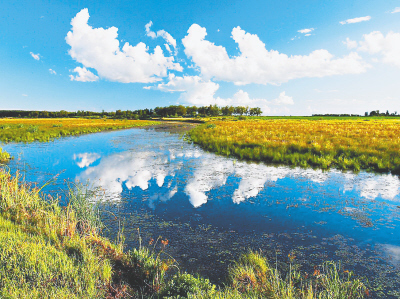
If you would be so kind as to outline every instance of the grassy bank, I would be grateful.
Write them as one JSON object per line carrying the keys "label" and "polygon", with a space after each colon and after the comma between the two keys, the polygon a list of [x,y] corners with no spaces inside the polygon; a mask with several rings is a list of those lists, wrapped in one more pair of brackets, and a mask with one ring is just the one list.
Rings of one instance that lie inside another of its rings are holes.
{"label": "grassy bank", "polygon": [[[0,120],[0,141],[7,143],[8,142],[32,142],[36,141],[45,142],[64,136],[70,136],[103,131],[146,126],[158,124],[160,122],[143,120],[124,120],[102,119],[67,118],[39,119],[32,119],[4,118]],[[10,159],[10,155],[0,148],[0,163],[5,163]]]}
{"label": "grassy bank", "polygon": [[340,118],[324,119],[314,118],[295,119],[287,118],[285,119],[256,119],[234,120],[211,120],[206,123],[191,130],[188,134],[191,140],[206,149],[222,155],[239,157],[239,158],[278,164],[327,169],[332,168],[357,171],[364,169],[370,171],[400,173],[400,120],[387,118],[354,118],[348,119]]}
{"label": "grassy bank", "polygon": [[[95,193],[85,190],[71,189],[67,197],[70,203],[62,208],[56,199],[49,197],[44,199],[39,190],[22,182],[17,174],[14,178],[4,171],[0,171],[0,298],[242,298],[363,298],[368,292],[365,286],[348,271],[343,271],[337,264],[327,263],[308,274],[295,271],[291,264],[289,273],[281,273],[263,257],[258,253],[250,252],[243,254],[241,258],[229,268],[226,287],[218,288],[206,279],[181,272],[175,260],[165,252],[169,241],[160,239],[155,242],[130,251],[125,251],[122,242],[113,242],[101,236],[101,225],[98,212],[91,202]],[[289,264],[296,258],[289,256]]]}
{"label": "grassy bank", "polygon": [[71,136],[102,131],[147,126],[157,124],[160,122],[141,120],[124,120],[102,119],[67,118],[41,119],[14,119],[0,119],[0,141],[5,142],[28,142],[39,141],[43,142],[52,140],[59,137],[66,136]]}

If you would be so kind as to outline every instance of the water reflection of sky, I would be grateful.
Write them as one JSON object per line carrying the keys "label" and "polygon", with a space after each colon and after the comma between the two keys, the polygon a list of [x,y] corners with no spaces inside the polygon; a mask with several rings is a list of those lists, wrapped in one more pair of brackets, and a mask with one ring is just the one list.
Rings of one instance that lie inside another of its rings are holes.
{"label": "water reflection of sky", "polygon": [[[250,198],[257,197],[261,190],[272,187],[267,185],[289,177],[290,183],[297,180],[302,181],[308,181],[319,184],[322,188],[327,185],[334,184],[341,193],[355,193],[357,197],[372,200],[378,199],[399,202],[399,196],[400,180],[395,176],[388,174],[381,175],[344,173],[337,171],[324,172],[320,170],[269,166],[261,164],[248,163],[226,158],[203,152],[193,147],[188,147],[180,149],[170,148],[168,144],[160,144],[155,151],[144,148],[116,153],[103,157],[98,153],[74,153],[73,158],[79,168],[85,168],[82,172],[78,173],[76,178],[82,181],[88,180],[96,186],[104,188],[109,195],[117,198],[122,194],[124,184],[130,190],[136,187],[147,190],[151,181],[155,180],[157,187],[165,189],[166,179],[172,180],[179,173],[184,176],[189,172],[181,191],[187,195],[191,204],[196,208],[207,203],[209,199],[208,191],[223,187],[229,177],[236,177],[240,182],[232,194],[226,194],[237,204]],[[176,185],[169,183],[168,192],[177,189]],[[92,166],[91,164],[102,157],[98,165]]]}
{"label": "water reflection of sky", "polygon": [[184,142],[176,135],[150,130],[133,129],[60,139],[50,143],[16,144],[5,145],[5,149],[17,158],[9,165],[14,172],[18,168],[23,171],[28,181],[36,181],[41,184],[58,174],[59,185],[46,187],[48,191],[63,187],[62,179],[86,181],[93,187],[103,187],[107,198],[115,202],[127,202],[126,209],[137,210],[139,206],[145,206],[162,219],[183,222],[194,222],[244,234],[255,233],[279,236],[283,234],[310,236],[309,244],[323,242],[333,236],[341,235],[354,241],[357,246],[373,246],[381,257],[390,261],[392,265],[400,265],[400,235],[394,232],[399,227],[400,181],[398,177],[388,174],[379,175],[362,172],[358,174],[333,170],[329,171],[273,166],[243,162],[205,152],[197,147]]}

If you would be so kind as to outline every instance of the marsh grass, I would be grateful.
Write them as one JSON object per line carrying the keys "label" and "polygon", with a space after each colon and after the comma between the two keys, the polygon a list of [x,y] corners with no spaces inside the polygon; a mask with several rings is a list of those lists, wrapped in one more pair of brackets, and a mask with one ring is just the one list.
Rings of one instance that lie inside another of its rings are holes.
{"label": "marsh grass", "polygon": [[[54,119],[8,119],[0,119],[0,141],[6,142],[35,142],[33,141],[47,142],[63,136],[73,136],[82,134],[98,132],[108,130],[112,130],[146,126],[158,124],[160,122],[140,120],[124,120],[102,119],[89,119],[79,118],[70,119],[66,118]],[[0,163],[4,163],[10,160],[11,156],[0,148]]]}
{"label": "marsh grass", "polygon": [[191,130],[188,134],[191,140],[206,149],[222,155],[257,161],[262,161],[267,163],[326,169],[333,168],[344,170],[360,171],[361,169],[378,172],[390,172],[400,175],[400,120],[394,119],[371,119],[367,121],[358,118],[352,119],[287,119],[253,119],[237,121],[230,120],[220,121],[212,121]]}
{"label": "marsh grass", "polygon": [[120,129],[153,125],[160,122],[141,120],[125,120],[103,119],[70,118],[38,119],[21,119],[16,118],[8,119],[0,119],[0,141],[7,142],[29,142],[38,141],[45,142],[64,136],[71,136],[108,130],[113,130]]}
{"label": "marsh grass", "polygon": [[0,163],[4,163],[10,160],[11,156],[10,158],[10,154],[2,150],[4,149],[0,148]]}

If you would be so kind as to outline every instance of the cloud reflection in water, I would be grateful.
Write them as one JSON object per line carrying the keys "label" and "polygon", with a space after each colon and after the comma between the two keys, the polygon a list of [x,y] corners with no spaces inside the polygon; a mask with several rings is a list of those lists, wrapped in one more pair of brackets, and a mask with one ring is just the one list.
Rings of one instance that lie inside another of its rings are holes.
{"label": "cloud reflection in water", "polygon": [[[207,193],[212,190],[219,188],[225,185],[229,177],[237,177],[240,181],[232,196],[232,201],[237,204],[250,198],[258,196],[259,192],[265,188],[266,184],[287,178],[310,181],[321,185],[331,179],[342,184],[342,192],[355,191],[362,197],[371,200],[380,196],[384,199],[398,201],[400,181],[397,177],[389,174],[383,175],[377,175],[365,173],[355,174],[350,172],[344,173],[336,170],[326,171],[307,169],[269,166],[261,164],[242,162],[193,149],[170,149],[161,147],[153,151],[142,150],[128,151],[101,158],[100,163],[95,166],[88,167],[92,163],[101,156],[90,153],[84,153],[73,156],[82,159],[76,163],[81,167],[87,167],[77,178],[82,181],[88,180],[94,185],[105,189],[109,197],[118,199],[123,190],[123,183],[130,190],[136,187],[147,190],[153,178],[159,188],[163,187],[166,191],[155,192],[150,196],[149,205],[153,208],[156,201],[168,201],[181,189],[189,198],[190,203],[196,208],[204,204],[209,200]],[[180,170],[185,178],[183,182],[171,184],[171,181],[164,187],[166,177],[176,177]]]}

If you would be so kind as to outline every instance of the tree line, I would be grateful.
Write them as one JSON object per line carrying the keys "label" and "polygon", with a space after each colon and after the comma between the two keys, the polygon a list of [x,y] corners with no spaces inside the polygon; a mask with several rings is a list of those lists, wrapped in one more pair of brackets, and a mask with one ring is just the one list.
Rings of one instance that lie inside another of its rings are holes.
{"label": "tree line", "polygon": [[[380,113],[380,111],[378,110],[374,110],[370,112],[365,112],[364,116],[368,117],[369,116],[399,116],[396,111],[390,114],[388,110],[386,112]],[[323,117],[361,117],[361,115],[355,114],[312,114],[312,116]]]}
{"label": "tree line", "polygon": [[216,105],[203,106],[199,107],[193,106],[171,105],[167,107],[157,107],[153,109],[125,110],[118,110],[111,112],[98,112],[79,110],[75,112],[71,112],[63,110],[57,111],[38,111],[16,110],[0,110],[0,117],[39,118],[49,118],[88,117],[99,118],[104,117],[122,119],[146,119],[156,117],[191,117],[224,116],[241,115],[258,116],[263,113],[259,107],[252,108],[241,106],[231,106],[219,107]]}

